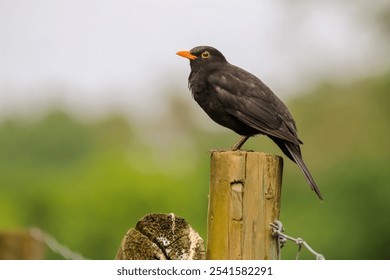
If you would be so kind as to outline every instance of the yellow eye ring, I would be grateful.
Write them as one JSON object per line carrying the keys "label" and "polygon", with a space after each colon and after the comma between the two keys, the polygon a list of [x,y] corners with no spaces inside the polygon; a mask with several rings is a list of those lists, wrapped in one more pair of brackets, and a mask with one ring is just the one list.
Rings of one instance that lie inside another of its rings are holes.
{"label": "yellow eye ring", "polygon": [[206,51],[202,53],[201,56],[203,58],[209,58],[210,54],[208,51]]}

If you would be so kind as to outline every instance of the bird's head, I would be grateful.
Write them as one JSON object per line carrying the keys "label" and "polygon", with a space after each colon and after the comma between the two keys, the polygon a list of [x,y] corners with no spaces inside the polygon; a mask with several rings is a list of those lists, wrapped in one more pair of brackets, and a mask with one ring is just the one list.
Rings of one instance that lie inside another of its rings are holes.
{"label": "bird's head", "polygon": [[180,51],[176,53],[178,55],[189,59],[192,70],[193,70],[199,67],[204,67],[207,65],[213,65],[221,63],[226,63],[226,60],[222,53],[216,49],[212,47],[208,46],[197,46],[199,47],[195,47],[189,51]]}

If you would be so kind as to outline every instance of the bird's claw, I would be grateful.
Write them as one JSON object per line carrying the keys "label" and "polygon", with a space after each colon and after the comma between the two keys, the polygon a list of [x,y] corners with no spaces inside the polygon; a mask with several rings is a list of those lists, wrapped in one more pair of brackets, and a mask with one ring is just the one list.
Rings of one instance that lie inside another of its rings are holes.
{"label": "bird's claw", "polygon": [[237,151],[250,152],[254,152],[254,150],[238,149],[212,149],[208,150],[208,154],[209,152],[210,154],[216,152],[233,152]]}
{"label": "bird's claw", "polygon": [[208,153],[212,154],[210,153],[219,152],[227,152],[232,150],[229,149],[210,149],[209,148]]}

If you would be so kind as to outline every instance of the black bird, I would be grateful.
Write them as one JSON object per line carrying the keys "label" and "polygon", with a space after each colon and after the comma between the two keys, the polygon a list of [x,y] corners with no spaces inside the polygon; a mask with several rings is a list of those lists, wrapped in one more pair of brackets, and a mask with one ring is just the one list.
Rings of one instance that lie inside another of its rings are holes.
{"label": "black bird", "polygon": [[228,62],[220,51],[210,46],[199,46],[187,51],[178,51],[177,55],[190,59],[191,72],[189,76],[189,87],[195,100],[209,116],[213,120],[219,124],[232,130],[242,136],[230,149],[236,150],[241,148],[248,138],[257,134],[265,134],[274,141],[287,157],[297,164],[303,173],[307,181],[318,197],[322,200],[320,191],[302,158],[300,147],[301,141],[298,137],[295,121],[285,104],[258,78],[252,74]]}

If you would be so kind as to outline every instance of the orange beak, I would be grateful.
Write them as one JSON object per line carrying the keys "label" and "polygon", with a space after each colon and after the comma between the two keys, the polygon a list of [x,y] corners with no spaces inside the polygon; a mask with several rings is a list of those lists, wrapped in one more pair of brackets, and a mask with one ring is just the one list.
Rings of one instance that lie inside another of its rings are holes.
{"label": "orange beak", "polygon": [[177,55],[193,60],[195,60],[197,57],[193,55],[188,51],[180,51],[176,53]]}

